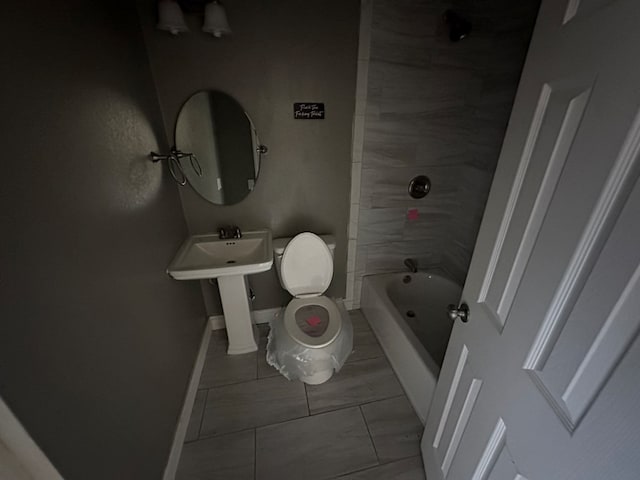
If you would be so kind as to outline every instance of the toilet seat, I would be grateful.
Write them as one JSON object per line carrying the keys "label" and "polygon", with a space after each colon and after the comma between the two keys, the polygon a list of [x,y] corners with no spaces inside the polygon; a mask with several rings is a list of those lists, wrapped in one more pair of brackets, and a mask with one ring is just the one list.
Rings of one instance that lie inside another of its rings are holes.
{"label": "toilet seat", "polygon": [[[283,322],[286,331],[293,340],[302,345],[309,348],[323,348],[330,344],[336,339],[342,328],[342,315],[334,301],[325,296],[314,296],[316,297],[298,298],[292,299],[285,309]],[[306,333],[300,328],[295,314],[303,307],[319,307],[324,309],[328,316],[328,323],[325,331],[320,336],[313,336]]]}
{"label": "toilet seat", "polygon": [[[333,258],[327,244],[318,236],[309,232],[303,232],[290,240],[283,253],[281,264],[281,277],[283,285],[294,297],[285,309],[284,318],[284,327],[291,338],[298,343],[308,348],[320,349],[327,346],[335,340],[342,328],[342,315],[334,301],[322,295],[326,290],[331,282],[333,273]],[[320,333],[308,334],[313,333],[314,325],[321,323],[320,316],[324,316],[326,321],[326,329]],[[297,314],[303,308],[310,313],[301,312]],[[302,330],[301,325],[310,332]]]}
{"label": "toilet seat", "polygon": [[328,246],[319,236],[309,232],[304,232],[296,236],[287,244],[282,257],[280,274],[283,285],[292,296],[300,298],[321,296],[331,284],[333,272],[333,258]]}

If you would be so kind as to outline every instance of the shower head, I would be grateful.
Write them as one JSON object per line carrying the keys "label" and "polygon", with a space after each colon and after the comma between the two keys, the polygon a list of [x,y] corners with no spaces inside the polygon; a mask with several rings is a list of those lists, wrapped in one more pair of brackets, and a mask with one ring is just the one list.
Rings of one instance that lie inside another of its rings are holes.
{"label": "shower head", "polygon": [[452,10],[447,10],[444,14],[444,20],[449,28],[449,37],[452,42],[456,42],[468,36],[472,28],[472,24],[468,21]]}

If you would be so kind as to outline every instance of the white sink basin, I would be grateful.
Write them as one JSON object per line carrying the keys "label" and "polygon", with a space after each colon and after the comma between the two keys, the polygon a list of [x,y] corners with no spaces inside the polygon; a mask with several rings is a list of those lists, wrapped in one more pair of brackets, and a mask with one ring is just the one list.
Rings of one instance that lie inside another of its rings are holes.
{"label": "white sink basin", "polygon": [[220,240],[217,234],[204,234],[191,236],[183,244],[167,269],[169,275],[178,280],[193,280],[215,278],[234,275],[244,275],[262,272],[269,270],[273,263],[272,237],[269,229],[260,231],[244,232],[241,239]]}

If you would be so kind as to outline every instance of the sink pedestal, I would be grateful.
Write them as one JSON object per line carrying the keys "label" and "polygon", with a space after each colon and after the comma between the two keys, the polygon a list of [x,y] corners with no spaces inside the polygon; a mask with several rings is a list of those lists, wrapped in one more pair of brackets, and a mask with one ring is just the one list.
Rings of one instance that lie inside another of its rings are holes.
{"label": "sink pedestal", "polygon": [[177,280],[190,280],[217,279],[218,283],[229,344],[227,353],[233,355],[257,351],[257,346],[245,280],[246,275],[268,271],[273,265],[273,253],[271,232],[267,229],[246,232],[239,238],[220,238],[217,233],[191,235],[181,246],[167,270],[170,276]]}
{"label": "sink pedestal", "polygon": [[254,334],[253,323],[251,317],[248,295],[244,275],[228,275],[218,277],[217,280],[221,298],[226,329],[229,343],[227,353],[231,355],[247,353],[255,351],[258,349]]}

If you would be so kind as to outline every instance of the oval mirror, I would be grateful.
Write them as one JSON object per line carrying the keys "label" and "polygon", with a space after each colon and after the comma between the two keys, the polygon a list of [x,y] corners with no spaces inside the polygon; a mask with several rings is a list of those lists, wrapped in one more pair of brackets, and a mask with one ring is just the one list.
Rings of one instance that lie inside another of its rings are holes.
{"label": "oval mirror", "polygon": [[248,115],[236,100],[223,92],[215,91],[200,91],[191,96],[181,108],[177,119],[175,135],[176,148],[183,153],[182,167],[189,184],[206,200],[219,205],[228,205],[237,203],[244,199],[254,187],[258,175],[261,154],[266,149],[259,144],[256,131]]}

